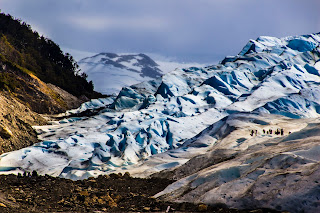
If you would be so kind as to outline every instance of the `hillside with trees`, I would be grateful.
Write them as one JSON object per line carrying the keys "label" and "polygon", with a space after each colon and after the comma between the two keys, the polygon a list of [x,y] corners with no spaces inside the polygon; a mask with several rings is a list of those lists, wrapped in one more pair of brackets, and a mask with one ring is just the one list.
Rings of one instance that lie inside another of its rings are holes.
{"label": "hillside with trees", "polygon": [[[39,35],[36,31],[32,30],[31,26],[19,19],[14,19],[11,15],[0,13],[0,61],[6,65],[8,65],[16,71],[33,74],[46,83],[50,83],[57,86],[78,97],[84,95],[89,98],[94,98],[99,96],[99,94],[94,92],[93,83],[86,80],[86,74],[80,74],[79,67],[71,55],[67,53],[64,54],[58,45],[48,38]],[[8,74],[1,73],[0,85],[1,89],[12,90],[17,82],[9,82],[5,80],[13,78]]]}
{"label": "hillside with trees", "polygon": [[60,113],[72,108],[75,108],[85,101],[92,98],[100,97],[102,95],[94,91],[92,82],[88,82],[85,75],[81,74],[77,64],[71,55],[63,53],[58,45],[51,40],[40,35],[35,31],[32,30],[31,26],[20,20],[14,19],[12,16],[0,13],[0,121],[0,154],[2,153],[20,149],[38,142],[37,135],[32,126],[46,124],[46,120],[39,114],[51,114]]}

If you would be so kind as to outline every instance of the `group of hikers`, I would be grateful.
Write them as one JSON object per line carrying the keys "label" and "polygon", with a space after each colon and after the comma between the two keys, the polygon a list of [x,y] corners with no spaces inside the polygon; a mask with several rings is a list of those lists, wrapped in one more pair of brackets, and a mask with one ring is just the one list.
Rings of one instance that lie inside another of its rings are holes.
{"label": "group of hikers", "polygon": [[[284,135],[284,129],[280,128],[282,129],[276,129],[278,130],[274,131],[271,129],[267,130],[263,129],[263,134],[273,134],[273,131],[275,135]],[[255,135],[256,137],[258,133],[258,131],[256,130],[251,130],[251,131],[250,135],[253,136]],[[289,134],[291,133],[290,131]]]}

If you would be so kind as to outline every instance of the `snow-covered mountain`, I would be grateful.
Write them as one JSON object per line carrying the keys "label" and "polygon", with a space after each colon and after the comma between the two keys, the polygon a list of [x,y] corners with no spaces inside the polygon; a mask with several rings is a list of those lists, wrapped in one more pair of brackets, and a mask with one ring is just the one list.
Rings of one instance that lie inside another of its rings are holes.
{"label": "snow-covered mountain", "polygon": [[[131,86],[122,88],[117,97],[95,100],[85,104],[77,110],[69,111],[65,115],[78,114],[88,109],[92,110],[104,107],[100,112],[90,117],[69,117],[47,126],[35,127],[43,141],[31,147],[0,155],[0,172],[5,173],[16,173],[25,170],[36,170],[41,174],[47,174],[74,179],[79,179],[106,173],[128,171],[137,176],[145,176],[162,171],[162,175],[173,175],[179,180],[157,195],[163,199],[210,203],[224,203],[231,207],[244,208],[267,207],[282,210],[314,212],[319,209],[319,186],[317,178],[320,171],[318,154],[320,145],[318,136],[320,107],[320,34],[286,37],[281,39],[263,36],[249,42],[237,56],[227,57],[219,64],[206,67],[193,67],[175,70],[155,79]],[[302,203],[295,210],[297,200]]]}
{"label": "snow-covered mountain", "polygon": [[181,63],[165,60],[154,60],[145,54],[133,54],[127,53],[123,54],[109,53],[102,53],[81,59],[78,63],[82,71],[88,75],[88,80],[93,81],[95,88],[95,90],[104,94],[117,94],[124,87],[129,86],[146,81],[155,79],[160,77],[164,74],[178,68],[193,66],[196,63]]}
{"label": "snow-covered mountain", "polygon": [[88,80],[92,80],[95,86],[95,90],[104,94],[114,94],[119,92],[122,87],[131,85],[139,83],[143,81],[151,80],[162,76],[163,72],[159,69],[159,65],[149,57],[144,54],[125,54],[105,53],[101,53],[87,58],[81,59],[78,63],[82,71],[88,75]]}

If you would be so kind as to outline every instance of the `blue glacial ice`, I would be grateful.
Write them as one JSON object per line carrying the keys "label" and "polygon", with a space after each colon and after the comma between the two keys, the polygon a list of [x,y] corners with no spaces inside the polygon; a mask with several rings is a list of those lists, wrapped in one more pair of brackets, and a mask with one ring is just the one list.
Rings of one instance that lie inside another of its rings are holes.
{"label": "blue glacial ice", "polygon": [[[133,165],[153,155],[182,147],[185,142],[194,137],[213,124],[233,113],[238,112],[268,113],[285,115],[292,118],[315,117],[319,116],[320,108],[320,86],[319,69],[316,65],[320,58],[320,33],[311,35],[286,37],[281,39],[263,36],[248,42],[238,55],[227,57],[216,65],[205,67],[191,67],[187,69],[177,69],[164,75],[157,79],[140,83],[129,87],[124,87],[117,96],[105,99],[92,100],[84,104],[78,109],[69,111],[65,114],[72,117],[47,126],[35,127],[42,142],[30,147],[4,154],[0,156],[0,172],[7,173],[36,170],[41,174],[47,174],[74,179],[79,179],[120,170],[125,170],[127,166]],[[77,114],[87,110],[100,110],[96,115],[79,119],[74,118]],[[200,146],[212,146],[209,141]]]}

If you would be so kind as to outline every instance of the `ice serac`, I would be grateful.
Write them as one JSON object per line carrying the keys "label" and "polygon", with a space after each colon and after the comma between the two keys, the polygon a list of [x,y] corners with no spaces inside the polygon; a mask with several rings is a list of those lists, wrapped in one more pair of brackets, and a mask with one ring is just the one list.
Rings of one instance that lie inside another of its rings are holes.
{"label": "ice serac", "polygon": [[[144,176],[164,170],[180,169],[182,175],[175,177],[179,180],[157,196],[180,201],[193,201],[193,197],[199,197],[194,201],[208,203],[221,202],[233,207],[242,208],[270,207],[276,209],[294,211],[290,203],[294,199],[303,199],[303,193],[308,196],[307,204],[311,202],[314,207],[309,208],[310,212],[317,207],[313,190],[317,190],[317,183],[313,181],[315,177],[304,172],[312,168],[317,175],[319,161],[315,156],[319,140],[298,147],[301,135],[315,137],[316,128],[304,129],[309,121],[319,117],[320,107],[320,81],[319,74],[320,60],[320,34],[281,38],[263,37],[250,41],[237,56],[227,57],[219,64],[206,67],[193,67],[175,70],[155,79],[123,88],[116,97],[91,101],[83,105],[79,109],[67,112],[68,117],[47,126],[36,127],[42,142],[34,146],[0,155],[0,172],[5,173],[13,173],[36,170],[41,174],[47,174],[74,179],[80,179],[101,174],[129,171],[136,176]],[[295,181],[303,186],[304,181],[309,179],[312,183],[306,191],[299,191],[300,195],[293,195],[290,186],[285,193],[268,190],[265,196],[263,186],[269,187],[268,177],[274,185],[270,189],[280,188],[281,183],[288,183],[287,187]],[[75,117],[88,108],[97,112],[94,116]],[[106,57],[115,62],[122,57],[115,55],[103,55],[99,60]],[[257,193],[260,189],[259,195],[253,199],[249,192]],[[281,199],[285,204],[281,208],[279,203]],[[237,192],[231,192],[230,188],[237,188]],[[303,203],[299,209],[307,208]],[[189,170],[183,165],[189,165]],[[265,132],[271,130],[273,134]],[[280,134],[274,135],[275,131]]]}

